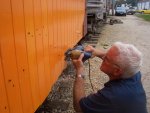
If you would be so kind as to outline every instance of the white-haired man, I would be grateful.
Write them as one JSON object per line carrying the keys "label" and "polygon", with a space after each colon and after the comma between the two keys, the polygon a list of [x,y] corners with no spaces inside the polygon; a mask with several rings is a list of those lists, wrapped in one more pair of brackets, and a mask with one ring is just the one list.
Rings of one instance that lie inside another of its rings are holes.
{"label": "white-haired man", "polygon": [[74,108],[77,112],[92,113],[147,113],[146,104],[146,96],[141,81],[141,74],[139,70],[140,67],[142,62],[142,55],[140,51],[132,45],[130,44],[125,44],[121,42],[117,42],[112,45],[112,47],[106,52],[104,52],[96,49],[91,46],[87,46],[84,51],[91,51],[93,55],[98,57],[102,59],[103,61],[100,67],[100,70],[104,72],[104,73],[108,75],[110,80],[106,83],[104,84],[104,88],[100,90],[97,91],[97,93],[89,95],[90,96],[85,96],[84,87],[84,80],[82,77],[83,71],[84,69],[82,59],[84,55],[82,54],[78,60],[73,60],[73,63],[75,67],[76,71],[76,78],[74,83],[73,94],[73,98]]}

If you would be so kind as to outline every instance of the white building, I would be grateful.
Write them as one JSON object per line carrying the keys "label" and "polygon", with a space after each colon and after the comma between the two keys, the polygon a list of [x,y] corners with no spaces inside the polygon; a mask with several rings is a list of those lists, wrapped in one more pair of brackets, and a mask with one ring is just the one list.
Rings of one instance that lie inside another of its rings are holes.
{"label": "white building", "polygon": [[143,0],[139,1],[137,5],[138,9],[138,10],[149,9],[150,9],[150,0]]}

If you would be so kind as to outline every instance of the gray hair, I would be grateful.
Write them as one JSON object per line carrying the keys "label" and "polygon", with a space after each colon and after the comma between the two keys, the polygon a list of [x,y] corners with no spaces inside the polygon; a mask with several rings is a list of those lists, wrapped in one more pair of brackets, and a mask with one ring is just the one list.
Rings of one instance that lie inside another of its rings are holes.
{"label": "gray hair", "polygon": [[114,60],[120,67],[121,68],[123,69],[123,73],[122,78],[127,78],[134,75],[135,74],[139,71],[140,67],[142,64],[142,54],[135,46],[131,44],[126,44],[121,42],[117,42],[113,44],[112,47],[112,48],[116,48],[117,54]]}

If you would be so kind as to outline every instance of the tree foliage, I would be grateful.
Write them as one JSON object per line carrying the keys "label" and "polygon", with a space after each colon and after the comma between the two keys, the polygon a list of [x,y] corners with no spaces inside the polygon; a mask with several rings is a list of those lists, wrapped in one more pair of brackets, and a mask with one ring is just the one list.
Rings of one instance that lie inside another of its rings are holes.
{"label": "tree foliage", "polygon": [[120,5],[121,4],[126,4],[124,3],[131,4],[133,6],[137,6],[137,4],[138,0],[117,0],[116,3],[116,4]]}
{"label": "tree foliage", "polygon": [[137,6],[137,4],[138,0],[126,0],[127,4],[131,4],[133,6]]}

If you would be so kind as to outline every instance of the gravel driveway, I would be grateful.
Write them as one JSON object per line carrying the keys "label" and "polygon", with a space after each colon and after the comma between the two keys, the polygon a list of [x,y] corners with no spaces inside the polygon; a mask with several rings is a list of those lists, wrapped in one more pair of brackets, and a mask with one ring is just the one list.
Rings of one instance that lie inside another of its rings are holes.
{"label": "gravel driveway", "polygon": [[[141,71],[143,75],[142,80],[144,87],[146,91],[148,104],[147,106],[150,113],[150,60],[149,62],[150,56],[150,27],[150,22],[147,22],[133,15],[127,15],[126,17],[122,16],[116,17],[113,18],[117,18],[123,20],[123,24],[117,24],[111,25],[107,24],[103,27],[101,32],[100,37],[96,46],[96,48],[100,48],[106,50],[115,42],[118,41],[134,44],[139,50],[143,52],[143,65],[141,69]],[[49,95],[46,101],[36,113],[75,113],[73,109],[72,102],[72,89],[74,78],[74,71],[70,63],[70,67],[65,70],[62,74],[53,88],[52,92]],[[85,81],[85,90],[87,95],[91,93],[95,92],[103,87],[103,85],[108,79],[107,75],[106,75],[99,70],[99,67],[102,61],[98,58],[94,58],[90,60],[91,74],[91,79],[94,91],[92,89],[89,79],[88,72],[89,66],[88,62],[85,62],[85,76],[86,74]]]}

